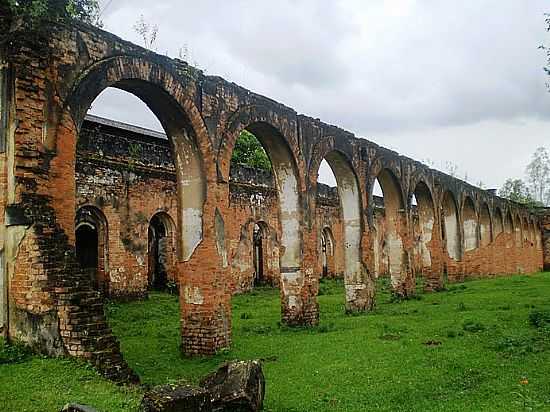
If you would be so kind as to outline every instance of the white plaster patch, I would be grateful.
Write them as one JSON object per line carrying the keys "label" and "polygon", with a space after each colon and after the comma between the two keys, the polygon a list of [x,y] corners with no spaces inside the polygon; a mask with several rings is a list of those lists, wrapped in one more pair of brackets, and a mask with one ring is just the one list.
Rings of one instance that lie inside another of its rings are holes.
{"label": "white plaster patch", "polygon": [[182,224],[183,250],[183,257],[185,261],[188,261],[196,248],[200,243],[202,239],[202,210],[191,208],[182,209]]}
{"label": "white plaster patch", "polygon": [[201,288],[195,287],[186,286],[184,289],[184,293],[185,301],[188,304],[201,305],[204,303],[204,299],[200,289]]}
{"label": "white plaster patch", "polygon": [[477,248],[477,236],[476,232],[477,224],[476,220],[472,219],[464,220],[464,246],[466,251],[473,250]]}

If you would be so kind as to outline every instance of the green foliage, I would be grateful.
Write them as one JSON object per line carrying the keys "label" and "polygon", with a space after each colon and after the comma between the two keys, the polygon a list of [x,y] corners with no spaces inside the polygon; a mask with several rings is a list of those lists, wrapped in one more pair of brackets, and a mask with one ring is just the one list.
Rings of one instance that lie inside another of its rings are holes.
{"label": "green foliage", "polygon": [[534,310],[529,313],[529,323],[533,326],[537,328],[545,328],[550,329],[550,310]]}
{"label": "green foliage", "polygon": [[530,184],[530,191],[534,200],[542,205],[545,204],[550,205],[550,155],[545,147],[539,147],[533,154],[531,162],[528,165],[526,169],[526,174]]}
{"label": "green foliage", "polygon": [[247,166],[267,171],[271,171],[271,163],[263,147],[254,135],[246,130],[243,130],[237,140],[234,147],[231,161],[237,164],[243,164]]}
{"label": "green foliage", "polygon": [[528,185],[521,179],[507,179],[503,186],[499,191],[499,195],[504,198],[511,200],[515,202],[527,205],[529,207],[533,208],[542,206],[540,202],[537,202],[532,196],[529,189]]}
{"label": "green foliage", "polygon": [[96,0],[8,0],[8,10],[15,18],[22,18],[25,23],[30,24],[32,28],[37,28],[45,21],[57,21],[59,22],[75,20],[95,25],[101,27],[99,2]]}
{"label": "green foliage", "polygon": [[5,364],[16,363],[21,362],[27,359],[31,354],[30,349],[24,345],[16,343],[9,345],[4,342],[4,340],[0,339],[0,365]]}
{"label": "green foliage", "polygon": [[[539,47],[545,52],[547,61],[547,65],[543,68],[545,72],[549,75],[550,75],[550,47],[547,47],[549,46],[543,44]],[[544,16],[545,16],[546,30],[548,32],[550,32],[550,13],[545,13]],[[546,83],[549,90],[550,92],[550,84]]]}

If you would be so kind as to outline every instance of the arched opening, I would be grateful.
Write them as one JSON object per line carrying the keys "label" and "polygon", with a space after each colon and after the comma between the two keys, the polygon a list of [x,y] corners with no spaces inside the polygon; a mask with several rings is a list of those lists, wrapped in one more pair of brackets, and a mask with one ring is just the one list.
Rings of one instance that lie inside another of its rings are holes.
{"label": "arched opening", "polygon": [[253,252],[254,274],[254,286],[259,286],[267,284],[266,273],[267,246],[267,241],[269,233],[265,222],[258,222],[254,225],[253,232]]}
{"label": "arched opening", "polygon": [[[77,143],[76,188],[78,202],[100,204],[112,216],[117,227],[112,264],[116,273],[111,276],[110,295],[120,297],[135,297],[144,296],[148,289],[165,289],[169,280],[175,282],[175,252],[179,252],[179,260],[188,260],[202,237],[202,205],[204,201],[204,173],[193,130],[178,103],[161,88],[140,80],[124,80],[102,90],[92,103],[87,117],[80,130]],[[126,167],[116,169],[90,160],[99,150]],[[178,215],[180,235],[175,236],[176,226],[168,215],[155,216],[150,222],[146,219],[158,210],[171,210]],[[163,181],[156,173],[156,169],[176,176]],[[88,174],[107,177],[89,181]],[[99,116],[111,115],[108,119]]]}
{"label": "arched opening", "polygon": [[335,277],[334,262],[334,240],[331,229],[327,227],[323,228],[321,236],[322,274],[323,277]]}
{"label": "arched opening", "polygon": [[495,239],[506,230],[504,228],[505,224],[503,216],[502,211],[498,206],[495,210],[494,217],[494,222],[493,226],[494,230],[494,239]]}
{"label": "arched opening", "polygon": [[[135,125],[163,131],[169,142],[176,174],[177,188],[178,220],[177,228],[179,232],[177,237],[179,258],[184,261],[188,261],[202,239],[202,209],[206,194],[205,172],[200,151],[197,144],[197,136],[189,118],[182,105],[174,96],[183,97],[183,92],[170,89],[179,87],[176,82],[165,85],[161,82],[170,82],[169,78],[163,78],[160,70],[150,70],[151,76],[160,75],[160,79],[153,78],[151,82],[133,77],[120,79],[121,73],[111,73],[111,68],[104,71],[99,68],[81,81],[70,102],[73,115],[81,125],[89,108],[95,114],[118,113],[115,120],[130,121]],[[138,239],[134,239],[136,222],[130,217],[122,220],[121,234],[127,237],[128,244],[135,240],[139,245],[133,244],[132,248],[141,250],[143,256],[147,250],[147,225]],[[133,158],[133,167],[137,169],[142,165],[141,158],[145,154],[139,151],[138,145],[131,145],[128,149],[129,156]],[[129,71],[133,66],[133,62],[121,62]],[[140,62],[142,66],[150,63]]]}
{"label": "arched opening", "polygon": [[447,252],[450,258],[456,261],[459,261],[461,257],[461,247],[458,214],[455,197],[450,191],[446,191],[443,197],[442,208],[442,219],[444,223],[442,232],[443,240],[446,246]]}
{"label": "arched opening", "polygon": [[513,219],[513,224],[515,236],[515,246],[519,248],[520,247],[522,247],[522,223],[521,218],[520,216],[516,214],[514,220]]}
{"label": "arched opening", "polygon": [[268,155],[256,135],[247,129],[243,129],[240,133],[233,148],[230,165],[230,176],[229,193],[230,203],[241,210],[245,209],[247,213],[237,213],[233,215],[234,225],[240,229],[239,240],[231,252],[232,257],[231,268],[232,276],[236,285],[235,292],[241,292],[251,290],[254,286],[265,285],[278,285],[279,276],[278,269],[272,263],[278,252],[276,243],[270,240],[270,233],[268,221],[273,228],[279,228],[279,216],[273,213],[271,205],[278,203],[278,194],[272,165]]}
{"label": "arched opening", "polygon": [[[405,285],[408,269],[408,262],[403,245],[402,233],[406,232],[406,215],[401,187],[395,175],[388,169],[383,169],[378,175],[374,183],[372,192],[374,219],[376,226],[377,233],[380,238],[381,242],[379,249],[379,269],[384,273],[389,275],[394,292],[401,294],[407,294],[408,292],[403,290],[415,285]],[[379,189],[382,195],[379,199],[376,194]]]}
{"label": "arched opening", "polygon": [[163,212],[159,212],[154,215],[149,222],[148,231],[148,267],[147,271],[148,285],[148,289],[161,290],[166,290],[170,281],[176,283],[173,267],[174,263],[174,251],[173,238],[174,226],[170,216]]}
{"label": "arched opening", "polygon": [[76,227],[76,238],[75,242],[77,258],[82,268],[90,272],[90,278],[95,282],[96,273],[98,268],[98,233],[97,228],[87,223],[82,223]]}
{"label": "arched opening", "polygon": [[466,253],[479,247],[477,229],[477,218],[475,208],[473,201],[470,197],[465,197],[462,213],[463,221],[464,245],[464,249]]}
{"label": "arched opening", "polygon": [[373,214],[372,221],[373,221],[372,236],[374,245],[373,249],[374,255],[374,273],[376,278],[381,276],[386,277],[390,277],[389,266],[385,237],[386,225],[386,216],[384,202],[384,195],[378,179],[375,179],[372,191],[372,205],[371,209]]}
{"label": "arched opening", "polygon": [[506,216],[504,222],[504,232],[509,234],[513,234],[514,232],[514,226],[512,214],[509,210],[506,214]]}
{"label": "arched opening", "polygon": [[414,238],[416,245],[417,254],[420,258],[420,272],[422,273],[427,270],[431,270],[432,262],[431,252],[429,246],[432,239],[435,222],[435,209],[433,199],[430,191],[427,185],[423,182],[419,182],[416,186],[412,195],[410,205],[413,223],[413,228]]}
{"label": "arched opening", "polygon": [[523,246],[528,248],[531,244],[531,229],[529,224],[529,220],[525,217],[522,219],[523,225],[522,224],[523,234]]}
{"label": "arched opening", "polygon": [[536,225],[536,233],[535,231],[536,239],[536,246],[538,250],[542,250],[543,248],[542,227],[539,222],[539,224]]}
{"label": "arched opening", "polygon": [[[326,154],[324,159],[332,172],[332,180],[336,182],[340,213],[343,229],[343,244],[344,282],[346,293],[346,311],[358,311],[365,310],[369,303],[364,295],[366,291],[363,276],[363,267],[360,250],[361,234],[361,212],[359,185],[356,175],[349,161],[343,153],[334,150]],[[325,250],[328,243],[332,243],[332,239],[328,238],[328,232],[323,228],[319,232],[321,248],[325,237]],[[321,167],[317,174],[319,180]]]}
{"label": "arched opening", "polygon": [[531,245],[532,247],[536,247],[537,240],[536,237],[536,223],[532,220],[530,223],[530,237]]}
{"label": "arched opening", "polygon": [[78,209],[75,219],[75,250],[77,259],[82,269],[86,271],[93,287],[103,293],[108,293],[108,235],[107,222],[103,213],[95,207],[91,206],[84,206]]}
{"label": "arched opening", "polygon": [[[269,123],[262,121],[257,121],[250,124],[244,130],[255,137],[267,155],[273,173],[274,185],[278,206],[278,220],[277,225],[280,229],[279,248],[279,262],[281,295],[283,300],[282,309],[283,321],[289,324],[300,323],[299,317],[303,310],[301,293],[304,282],[302,247],[301,216],[301,208],[299,184],[299,176],[295,159],[292,151],[281,132]],[[264,257],[267,251],[263,249]]]}
{"label": "arched opening", "polygon": [[480,224],[480,243],[481,247],[489,245],[492,241],[492,231],[491,218],[488,205],[485,202],[482,206],[480,213],[479,226]]}
{"label": "arched opening", "polygon": [[[206,194],[206,170],[211,171],[211,166],[203,166],[202,153],[209,154],[210,147],[204,133],[204,126],[190,96],[183,85],[158,63],[139,56],[118,56],[93,64],[79,79],[66,101],[67,109],[56,132],[68,142],[77,144],[86,113],[100,93],[110,87],[130,93],[147,106],[159,121],[168,140],[175,168],[175,203],[177,207],[177,224],[178,260],[183,263],[189,260],[203,239],[202,215]],[[179,302],[183,339],[182,348],[185,353],[196,352],[200,334],[217,333],[220,339],[212,345],[220,348],[228,344],[230,332],[227,328],[226,318],[230,315],[229,295],[221,290],[217,291],[201,278],[213,275],[198,270],[199,273],[189,273],[185,280],[184,291],[191,290],[202,296],[201,305],[197,305],[183,294]],[[147,289],[148,213],[131,213],[137,203],[127,202],[123,199],[115,199],[112,207],[121,214],[120,223],[113,233],[120,234],[120,255],[133,256],[126,261],[134,266],[132,271],[121,271],[119,267],[114,265],[110,272],[110,290],[115,282],[121,291],[129,287],[140,294]],[[132,169],[124,173],[129,183],[146,178],[139,176],[143,153],[134,152],[129,146],[126,152],[133,156]],[[55,179],[61,180],[74,179],[74,169],[52,161]],[[74,208],[75,196],[59,194],[54,203],[57,209],[66,208],[69,215]],[[58,158],[64,161],[74,155],[74,144],[57,145]],[[65,228],[71,229],[61,210],[59,222]],[[215,308],[208,305],[211,299],[218,303]],[[203,320],[217,318],[217,322],[207,322]],[[117,155],[116,151],[105,155]],[[110,199],[103,195],[102,201]],[[218,317],[212,316],[213,311],[217,313]],[[190,319],[194,321],[192,329]],[[114,245],[118,239],[113,239]]]}

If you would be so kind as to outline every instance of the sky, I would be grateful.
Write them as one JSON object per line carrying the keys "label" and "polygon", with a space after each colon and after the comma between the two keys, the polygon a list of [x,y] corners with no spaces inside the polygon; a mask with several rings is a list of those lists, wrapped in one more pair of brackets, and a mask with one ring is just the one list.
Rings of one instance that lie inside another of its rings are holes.
{"label": "sky", "polygon": [[[457,165],[459,177],[488,188],[498,188],[509,178],[523,178],[526,166],[537,146],[550,147],[550,94],[546,86],[550,79],[543,70],[545,55],[538,47],[544,43],[550,45],[550,35],[545,31],[544,13],[550,13],[550,3],[546,0],[368,0],[288,0],[268,1],[165,0],[154,2],[142,0],[102,0],[104,29],[143,46],[143,41],[133,27],[142,15],[150,25],[158,25],[158,33],[153,48],[159,53],[174,57],[183,56],[208,74],[221,76],[257,93],[265,95],[289,106],[302,113],[342,127],[362,137],[444,171],[449,163]],[[158,121],[136,97],[108,88],[94,102],[91,113],[159,130]],[[326,163],[320,171],[320,181],[335,184]]]}

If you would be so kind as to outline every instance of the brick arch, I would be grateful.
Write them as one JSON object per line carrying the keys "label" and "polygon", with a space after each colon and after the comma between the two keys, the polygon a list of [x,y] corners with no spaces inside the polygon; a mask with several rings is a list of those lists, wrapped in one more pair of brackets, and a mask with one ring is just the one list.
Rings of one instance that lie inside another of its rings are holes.
{"label": "brick arch", "polygon": [[480,208],[479,215],[479,236],[480,246],[483,247],[488,245],[492,242],[494,238],[493,219],[491,215],[489,206],[487,202],[483,201]]}
{"label": "brick arch", "polygon": [[[93,281],[98,290],[104,293],[108,293],[110,281],[109,270],[109,224],[107,219],[102,210],[95,206],[90,204],[84,204],[77,209],[75,216],[75,233],[82,224],[92,225],[98,233],[98,249],[97,257],[98,259],[97,272]],[[79,252],[78,248],[79,244],[75,244],[77,256]]]}
{"label": "brick arch", "polygon": [[[317,143],[309,170],[309,178],[312,194],[316,194],[318,171],[322,160],[325,159],[331,168],[336,179],[344,230],[344,280],[346,291],[346,312],[353,312],[363,311],[372,308],[374,289],[365,266],[362,260],[361,248],[362,232],[363,227],[361,194],[359,181],[350,155],[351,151],[349,147],[345,151],[335,147],[335,141],[331,138],[326,138]],[[316,209],[316,196],[311,196],[312,202],[312,210]],[[316,231],[318,239],[317,244],[321,239],[321,228]]]}
{"label": "brick arch", "polygon": [[403,188],[397,169],[390,164],[384,163],[382,158],[374,162],[368,180],[369,180],[368,197],[370,202],[369,213],[373,214],[373,195],[374,181],[378,178],[384,197],[384,219],[385,229],[381,252],[381,256],[387,257],[388,269],[394,293],[399,295],[406,296],[414,293],[414,280],[411,276],[408,255],[406,248],[408,233],[408,225]]}
{"label": "brick arch", "polygon": [[[168,254],[164,256],[165,260],[165,269],[167,272],[167,280],[178,283],[176,265],[176,257],[180,254],[177,252],[178,242],[176,242],[177,230],[177,226],[172,216],[167,212],[163,210],[158,210],[151,214],[148,220],[150,228],[153,218],[157,218],[163,225],[166,233],[165,234],[167,244],[165,246],[164,253]],[[150,239],[149,238],[148,247],[148,276],[152,275],[150,271],[152,262],[151,249]]]}
{"label": "brick arch", "polygon": [[[432,252],[431,248],[432,242],[438,236],[437,227],[436,206],[431,188],[426,182],[424,175],[417,175],[411,182],[407,205],[411,216],[410,220],[417,253],[420,259],[421,266],[420,270],[424,275],[429,276],[432,274]],[[416,206],[418,222],[415,221],[412,212],[412,200],[413,194],[416,200]]]}
{"label": "brick arch", "polygon": [[522,233],[522,243],[525,248],[528,244],[530,240],[530,226],[528,217],[524,215],[521,219]]}
{"label": "brick arch", "polygon": [[523,228],[522,219],[520,214],[518,210],[514,210],[512,211],[513,219],[514,235],[516,248],[517,247],[522,247],[523,241]]}
{"label": "brick arch", "polygon": [[450,258],[455,261],[461,260],[463,250],[461,244],[462,237],[460,227],[459,210],[457,201],[454,193],[450,190],[445,190],[442,195],[441,201],[442,217],[442,234],[444,238],[447,253]]}
{"label": "brick arch", "polygon": [[535,219],[531,217],[529,224],[530,230],[530,239],[532,243],[533,244],[531,245],[536,247],[537,238],[536,237],[536,221]]}
{"label": "brick arch", "polygon": [[477,249],[479,247],[478,226],[478,215],[475,202],[472,196],[468,194],[464,195],[460,212],[462,224],[463,237],[464,241],[463,250],[466,252]]}
{"label": "brick arch", "polygon": [[296,133],[296,121],[295,116],[284,117],[263,105],[250,105],[241,107],[230,116],[222,133],[222,139],[216,155],[216,162],[218,173],[224,181],[228,181],[232,153],[237,140],[241,132],[246,129],[255,135],[271,158],[278,147],[287,149],[287,161],[291,161],[299,179],[300,187],[304,187],[304,176],[305,166],[300,159],[301,150],[293,137]]}
{"label": "brick arch", "polygon": [[501,233],[505,232],[505,226],[504,215],[500,206],[496,206],[494,209],[493,216],[493,238],[496,239]]}
{"label": "brick arch", "polygon": [[[304,237],[300,228],[305,215],[302,195],[305,186],[304,177],[305,166],[303,160],[297,160],[298,148],[296,143],[287,136],[294,130],[291,121],[287,121],[263,106],[248,106],[234,113],[223,135],[217,158],[218,172],[224,182],[228,182],[231,157],[237,138],[245,128],[255,136],[264,148],[270,160],[277,190],[279,223],[281,228],[279,261],[282,305],[282,321],[288,324],[316,323],[318,319],[317,297],[309,295],[308,281],[304,264],[304,256],[307,252],[304,246]],[[308,288],[308,295],[303,294]]]}
{"label": "brick arch", "polygon": [[[188,261],[203,237],[203,208],[207,197],[206,180],[215,172],[212,163],[207,160],[212,158],[211,145],[206,128],[189,92],[184,86],[181,78],[177,77],[167,68],[142,56],[117,56],[102,60],[90,66],[77,76],[64,103],[64,114],[57,128],[57,140],[49,142],[55,149],[60,162],[52,161],[53,174],[63,176],[63,180],[74,180],[74,171],[66,167],[67,159],[74,170],[73,161],[77,136],[87,110],[98,95],[108,87],[115,87],[131,93],[143,101],[160,121],[170,141],[176,170],[178,197],[178,251],[180,260]],[[64,199],[56,199],[55,205],[62,205],[65,210],[74,210],[71,204],[73,196],[64,196]],[[60,184],[56,178],[54,186]],[[64,220],[61,214],[62,226]]]}

